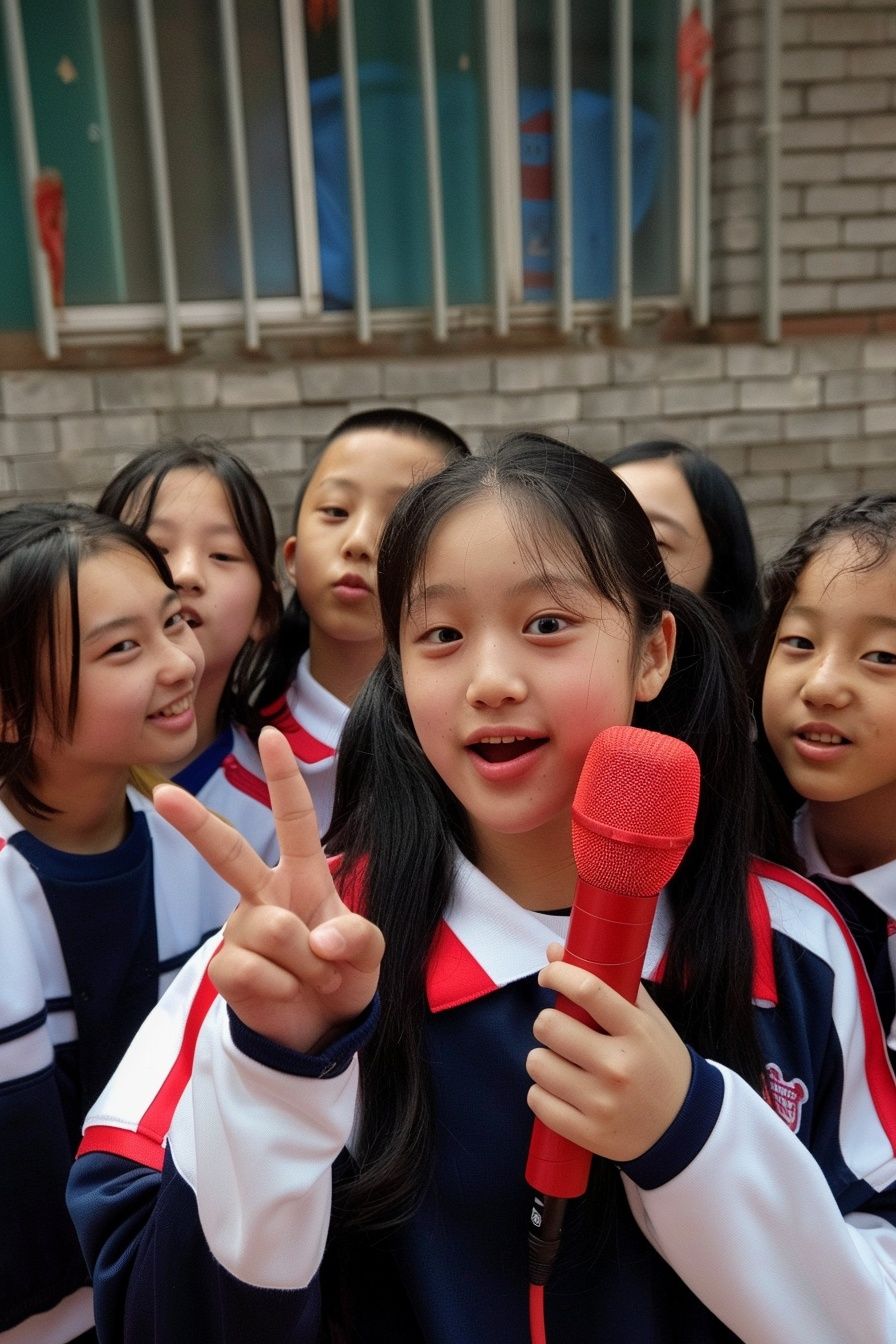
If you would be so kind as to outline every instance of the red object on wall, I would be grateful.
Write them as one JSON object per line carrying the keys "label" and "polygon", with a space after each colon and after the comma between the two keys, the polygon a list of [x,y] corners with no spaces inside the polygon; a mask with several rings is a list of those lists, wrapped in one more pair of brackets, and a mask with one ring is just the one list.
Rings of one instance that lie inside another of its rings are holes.
{"label": "red object on wall", "polygon": [[40,242],[48,261],[54,306],[61,307],[64,301],[65,236],[66,218],[64,189],[61,175],[54,169],[46,169],[39,174],[34,184],[34,205]]}
{"label": "red object on wall", "polygon": [[308,27],[315,35],[319,35],[325,25],[336,21],[338,16],[338,0],[306,0],[305,8]]}
{"label": "red object on wall", "polygon": [[688,104],[692,116],[697,112],[704,84],[710,70],[710,55],[713,44],[712,35],[704,23],[699,9],[695,7],[681,24],[679,29],[677,49],[677,64],[681,99]]}

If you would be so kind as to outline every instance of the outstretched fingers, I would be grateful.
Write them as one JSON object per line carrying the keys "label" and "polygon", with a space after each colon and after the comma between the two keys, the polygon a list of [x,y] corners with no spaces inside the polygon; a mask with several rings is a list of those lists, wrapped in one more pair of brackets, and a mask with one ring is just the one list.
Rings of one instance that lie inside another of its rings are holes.
{"label": "outstretched fingers", "polygon": [[172,784],[162,784],[153,790],[153,802],[158,813],[182,834],[223,880],[233,887],[243,900],[253,904],[262,903],[271,877],[271,870],[236,829],[208,809],[197,799],[180,787]]}

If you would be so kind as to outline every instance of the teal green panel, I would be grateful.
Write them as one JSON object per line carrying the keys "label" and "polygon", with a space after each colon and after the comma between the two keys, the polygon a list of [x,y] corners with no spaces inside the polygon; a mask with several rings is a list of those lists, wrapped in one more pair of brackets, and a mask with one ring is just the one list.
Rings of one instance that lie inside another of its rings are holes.
{"label": "teal green panel", "polygon": [[118,210],[112,167],[111,129],[107,114],[95,8],[91,0],[29,0],[22,8],[40,162],[42,168],[56,168],[63,177],[67,212],[65,302],[71,304],[114,302],[124,298],[124,279],[116,227]]}
{"label": "teal green panel", "polygon": [[0,329],[26,329],[34,327],[26,237],[22,211],[10,98],[2,27],[0,27]]}

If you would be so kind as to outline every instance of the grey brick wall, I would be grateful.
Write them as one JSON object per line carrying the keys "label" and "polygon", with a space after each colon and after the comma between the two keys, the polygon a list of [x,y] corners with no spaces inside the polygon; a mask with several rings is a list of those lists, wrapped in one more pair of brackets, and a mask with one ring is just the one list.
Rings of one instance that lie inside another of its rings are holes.
{"label": "grey brick wall", "polygon": [[0,372],[0,504],[24,497],[95,499],[110,476],[135,451],[165,434],[211,433],[225,440],[257,473],[268,493],[281,534],[286,535],[298,476],[309,453],[331,427],[352,410],[398,402],[425,410],[458,427],[476,448],[515,427],[537,427],[599,456],[640,438],[679,437],[704,448],[734,476],[746,498],[762,552],[772,552],[829,502],[864,488],[896,488],[896,337],[844,337],[795,341],[773,349],[751,344],[685,344],[598,350],[551,349],[523,354],[389,360],[369,358],[243,366],[102,372]]}
{"label": "grey brick wall", "polygon": [[[782,310],[784,314],[848,314],[896,307],[896,4],[891,0],[784,0],[782,23]],[[719,319],[755,315],[759,308],[759,223],[761,216],[762,0],[723,0],[717,8],[713,164],[716,188],[713,200],[713,315]]]}

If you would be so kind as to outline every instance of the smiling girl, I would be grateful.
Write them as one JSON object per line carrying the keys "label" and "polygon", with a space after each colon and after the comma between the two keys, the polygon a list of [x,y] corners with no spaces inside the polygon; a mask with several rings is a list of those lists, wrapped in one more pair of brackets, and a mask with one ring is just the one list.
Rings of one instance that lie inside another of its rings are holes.
{"label": "smiling girl", "polygon": [[195,694],[204,661],[164,562],[152,545],[122,524],[75,505],[23,505],[0,515],[0,854],[0,1178],[4,1227],[0,1243],[0,1338],[23,1344],[64,1344],[91,1329],[92,1305],[86,1269],[64,1203],[65,1182],[83,1116],[104,1086],[145,1015],[204,937],[230,913],[236,895],[128,783],[129,768],[137,761],[177,762],[190,752],[196,736]]}
{"label": "smiling girl", "polygon": [[[276,733],[260,738],[284,859],[271,871],[187,794],[163,785],[156,804],[243,893],[226,929],[184,970],[165,1008],[147,1022],[88,1123],[69,1191],[108,1338],[159,1344],[186,1338],[318,1341],[321,1312],[354,1341],[526,1344],[527,1238],[532,1197],[524,1176],[533,1115],[595,1155],[590,1191],[570,1209],[545,1302],[551,1344],[620,1339],[656,1343],[885,1344],[896,1336],[896,1099],[879,1034],[866,1036],[861,971],[825,897],[784,870],[747,860],[752,781],[747,706],[734,656],[705,604],[669,582],[648,518],[613,473],[572,448],[534,434],[423,480],[400,501],[381,542],[378,582],[387,650],[348,716],[331,837],[336,882],[318,845],[309,797]],[[629,1003],[594,976],[559,956],[576,885],[570,808],[587,749],[601,729],[633,722],[689,741],[704,772],[694,842],[659,904],[637,1002]],[[183,1091],[162,1085],[184,1038],[164,1034],[175,1015],[199,1033]],[[602,1031],[552,1008],[555,990],[572,1000]]]}
{"label": "smiling girl", "polygon": [[[896,1059],[896,937],[896,547],[896,494],[866,495],[834,507],[810,525],[767,571],[769,607],[756,654],[762,685],[763,732],[759,747],[789,820],[794,819],[793,841],[807,873],[827,891],[846,919],[865,959],[891,1052]],[[783,836],[782,853],[786,858],[790,837]]]}

